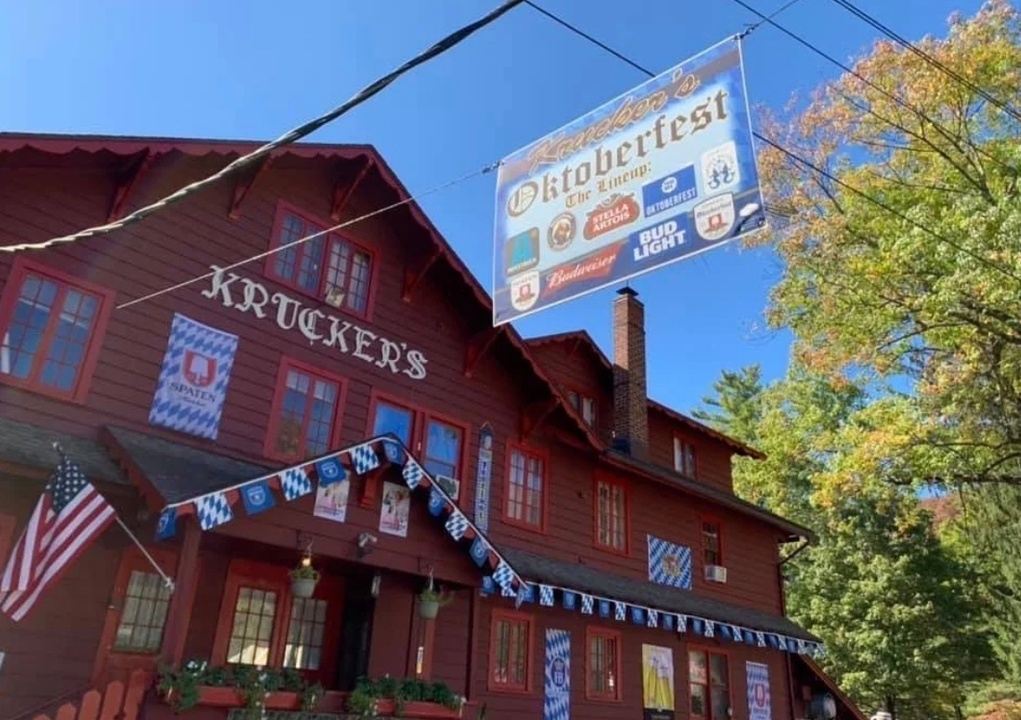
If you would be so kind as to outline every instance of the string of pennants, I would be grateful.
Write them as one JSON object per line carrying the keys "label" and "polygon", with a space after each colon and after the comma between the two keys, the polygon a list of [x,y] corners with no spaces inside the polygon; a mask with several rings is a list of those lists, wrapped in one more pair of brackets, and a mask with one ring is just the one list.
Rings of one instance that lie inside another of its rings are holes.
{"label": "string of pennants", "polygon": [[474,523],[468,519],[449,495],[419,463],[398,438],[387,433],[277,471],[210,492],[166,505],[162,511],[157,526],[156,537],[160,540],[170,539],[175,534],[177,517],[194,513],[202,530],[210,530],[232,520],[235,514],[234,509],[240,499],[247,515],[255,515],[276,506],[275,490],[288,502],[313,493],[315,479],[322,487],[347,480],[349,472],[361,476],[376,470],[385,462],[401,467],[401,474],[405,484],[412,491],[421,488],[429,490],[428,509],[432,516],[443,520],[447,534],[466,549],[472,559],[503,592],[515,596],[528,585],[483,535]]}
{"label": "string of pennants", "polygon": [[558,595],[562,606],[566,610],[579,611],[584,615],[597,615],[602,618],[665,630],[707,638],[716,638],[763,648],[769,648],[818,658],[825,654],[823,645],[817,642],[776,633],[767,632],[717,620],[639,605],[557,586],[537,583],[526,583],[523,589],[516,592],[509,592],[498,585],[494,577],[486,576],[483,580],[482,594],[499,594],[505,597],[513,597],[517,606],[536,602],[543,607],[556,607]]}

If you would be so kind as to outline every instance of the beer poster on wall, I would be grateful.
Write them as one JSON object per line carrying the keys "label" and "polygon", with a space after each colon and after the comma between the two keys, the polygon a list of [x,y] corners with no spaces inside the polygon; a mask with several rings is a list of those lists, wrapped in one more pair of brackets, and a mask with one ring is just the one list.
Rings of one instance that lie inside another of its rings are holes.
{"label": "beer poster on wall", "polygon": [[180,314],[175,314],[171,326],[170,334],[149,416],[149,423],[209,439],[216,439],[227,388],[238,343],[238,336],[205,325]]}
{"label": "beer poster on wall", "polygon": [[749,720],[772,720],[771,711],[771,701],[769,685],[769,675],[768,666],[760,663],[746,662],[746,671],[748,702],[749,710],[748,714]]}
{"label": "beer poster on wall", "polygon": [[383,485],[383,489],[380,516],[379,528],[381,532],[402,537],[407,537],[410,509],[410,491],[405,485],[386,481]]}
{"label": "beer poster on wall", "polygon": [[740,41],[735,37],[724,41],[639,86],[504,159],[498,171],[494,249],[494,324],[498,325],[726,243],[765,225],[749,118]]}
{"label": "beer poster on wall", "polygon": [[674,673],[672,649],[668,647],[642,644],[643,715],[644,720],[674,720]]}

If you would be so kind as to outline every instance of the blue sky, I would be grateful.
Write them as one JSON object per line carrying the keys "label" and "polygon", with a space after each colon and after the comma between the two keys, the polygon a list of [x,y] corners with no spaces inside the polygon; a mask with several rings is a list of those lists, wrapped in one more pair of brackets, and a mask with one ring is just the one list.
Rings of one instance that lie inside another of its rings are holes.
{"label": "blue sky", "polygon": [[[36,3],[0,0],[0,126],[3,130],[269,139],[333,106],[455,28],[487,12],[498,0],[321,0],[299,3],[119,2],[56,0]],[[453,50],[402,78],[379,96],[309,138],[321,142],[373,143],[384,155],[412,193],[418,193],[501,158],[644,80],[642,74],[523,5]],[[746,250],[731,245],[633,281],[647,307],[649,395],[685,411],[695,407],[722,370],[760,362],[767,380],[783,375],[789,355],[790,334],[765,328],[764,317],[769,291],[783,268],[769,249]],[[541,4],[654,71],[662,71],[753,22],[755,17],[729,0],[536,0]],[[748,91],[752,104],[781,107],[794,92],[805,92],[837,74],[838,70],[770,27],[762,26],[747,38],[745,52]],[[484,285],[490,286],[494,175],[478,177],[422,200],[423,207]],[[873,31],[828,0],[801,0],[776,19],[842,60],[864,52],[876,38]],[[908,38],[944,33],[946,17],[954,10],[975,13],[980,0],[859,0],[857,4]],[[609,355],[610,288],[514,323],[526,337],[585,327]],[[782,0],[747,0],[764,12],[771,12]]]}

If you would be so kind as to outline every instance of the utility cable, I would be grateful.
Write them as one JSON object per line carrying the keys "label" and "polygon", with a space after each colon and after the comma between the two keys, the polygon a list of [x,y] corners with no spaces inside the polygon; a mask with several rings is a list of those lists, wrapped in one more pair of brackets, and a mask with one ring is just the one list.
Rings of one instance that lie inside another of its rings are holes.
{"label": "utility cable", "polygon": [[[886,90],[863,75],[794,32],[776,22],[772,16],[768,16],[753,7],[743,0],[732,0],[737,4],[758,16],[761,20],[755,27],[764,23],[768,23],[795,41],[849,74],[904,109],[916,115],[929,124],[946,139],[956,146],[956,142],[951,133],[937,121],[896,94]],[[973,148],[979,153],[991,160],[1005,167],[1012,172],[1017,172],[1009,167],[977,145]]]}
{"label": "utility cable", "polygon": [[[851,185],[758,132],[752,131],[753,136],[771,146],[792,160],[839,185],[847,190],[889,213],[905,221],[951,247],[990,268],[996,270],[1021,283],[1021,277],[1009,269],[1001,266],[947,238],[878,199]],[[590,38],[569,23],[556,17],[557,22],[582,37]],[[773,20],[749,7],[754,12],[764,18],[763,22],[769,22],[776,25]],[[648,76],[654,76],[650,71],[641,70]],[[628,61],[633,67],[640,67],[635,63]],[[743,0],[734,1],[746,6]],[[528,5],[535,7],[534,3],[529,0]],[[614,55],[620,55],[619,51],[614,51]],[[552,16],[552,13],[544,12],[544,14]],[[601,48],[603,43],[597,43]]]}
{"label": "utility cable", "polygon": [[72,243],[82,239],[104,235],[139,221],[216,183],[262,161],[277,149],[295,142],[317,130],[373,97],[407,72],[452,48],[477,31],[494,21],[525,0],[506,0],[502,4],[481,18],[453,32],[397,68],[366,86],[345,102],[324,114],[297,127],[251,152],[236,159],[214,174],[185,186],[163,198],[138,209],[115,221],[76,232],[72,234],[34,243],[24,243],[0,247],[0,251],[10,253],[28,250],[39,250],[62,244]]}
{"label": "utility cable", "polygon": [[[376,209],[352,219],[337,224],[311,234],[237,261],[218,269],[219,272],[228,271],[265,258],[334,232],[408,204],[467,180],[491,172],[499,166],[499,162],[495,162],[481,168],[430,188],[413,196],[404,197],[398,201]],[[218,271],[210,271],[116,305],[115,309],[120,310],[152,299],[214,277]]]}
{"label": "utility cable", "polygon": [[876,18],[858,7],[848,0],[831,0],[837,5],[843,8],[892,40],[963,86],[977,94],[993,105],[1009,115],[1017,121],[1021,121],[1021,114],[1007,103],[999,99],[964,76],[891,29]]}

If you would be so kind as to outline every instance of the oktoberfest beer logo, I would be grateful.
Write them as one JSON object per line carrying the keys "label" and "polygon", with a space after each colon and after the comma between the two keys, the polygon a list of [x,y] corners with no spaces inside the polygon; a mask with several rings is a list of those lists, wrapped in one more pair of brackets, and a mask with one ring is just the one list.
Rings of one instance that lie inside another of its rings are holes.
{"label": "oktoberfest beer logo", "polygon": [[574,215],[568,212],[564,212],[557,216],[550,225],[548,230],[547,239],[549,246],[552,250],[559,251],[566,249],[573,241],[576,234],[576,221]]}
{"label": "oktoberfest beer logo", "polygon": [[711,198],[694,207],[694,213],[696,230],[701,237],[709,241],[713,241],[721,239],[729,234],[735,219],[735,212],[732,194],[727,194]]}

